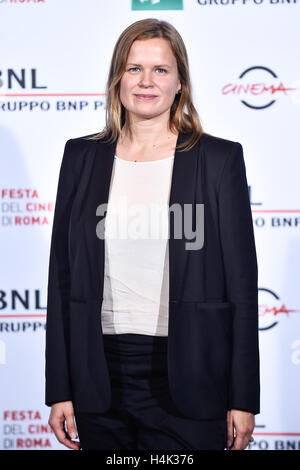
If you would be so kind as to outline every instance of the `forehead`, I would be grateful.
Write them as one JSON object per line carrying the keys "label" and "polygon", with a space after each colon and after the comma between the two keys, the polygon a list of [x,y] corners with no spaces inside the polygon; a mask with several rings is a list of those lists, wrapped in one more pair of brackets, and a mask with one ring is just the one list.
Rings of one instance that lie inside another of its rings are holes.
{"label": "forehead", "polygon": [[162,63],[162,59],[169,62],[171,66],[171,64],[175,62],[176,64],[176,59],[174,55],[168,40],[161,38],[150,38],[152,39],[139,40],[135,40],[132,45],[129,51],[127,62],[129,62],[134,59],[135,62],[141,63],[146,61],[150,61],[156,63]]}

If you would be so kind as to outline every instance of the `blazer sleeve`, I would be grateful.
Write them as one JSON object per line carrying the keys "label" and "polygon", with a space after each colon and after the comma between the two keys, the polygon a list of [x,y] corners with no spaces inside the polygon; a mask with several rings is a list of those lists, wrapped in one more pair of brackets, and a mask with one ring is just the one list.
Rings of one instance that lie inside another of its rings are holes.
{"label": "blazer sleeve", "polygon": [[233,148],[224,165],[220,181],[219,192],[219,210],[220,232],[226,282],[227,300],[231,302],[233,307],[231,374],[229,392],[229,409],[241,409],[257,415],[260,411],[259,345],[258,336],[258,271],[253,224],[242,144],[234,142]]}
{"label": "blazer sleeve", "polygon": [[45,356],[46,361],[45,374],[46,382],[45,393],[46,397],[45,402],[47,406],[51,406],[54,402],[72,400],[68,362],[68,328],[69,308],[70,286],[70,276],[68,246],[68,235],[70,215],[75,192],[75,184],[72,165],[72,138],[66,142],[60,169],[54,214],[50,250],[48,280],[47,303],[46,336],[46,341]]}

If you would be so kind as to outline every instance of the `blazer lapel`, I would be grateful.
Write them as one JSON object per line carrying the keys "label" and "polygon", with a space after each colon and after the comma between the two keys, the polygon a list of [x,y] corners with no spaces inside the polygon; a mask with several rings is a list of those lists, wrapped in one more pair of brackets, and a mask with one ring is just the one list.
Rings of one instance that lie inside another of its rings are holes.
{"label": "blazer lapel", "polygon": [[[182,221],[181,225],[183,229],[184,204],[190,204],[194,207],[196,200],[196,193],[198,170],[198,144],[190,150],[182,152],[178,150],[175,152],[169,202],[169,208],[172,214],[172,206],[181,206]],[[96,152],[90,184],[90,190],[89,195],[91,203],[89,207],[96,208],[101,204],[107,204],[109,195],[116,146],[116,142],[111,144],[99,142],[96,145]],[[187,264],[189,252],[186,248],[185,244],[190,241],[185,235],[184,230],[181,238],[174,238],[175,219],[171,216],[170,219],[169,244],[169,299],[172,301],[180,298],[184,278],[185,268]],[[94,278],[100,281],[100,286],[97,281],[95,296],[101,299],[103,295],[105,251],[105,239],[99,238],[95,235],[92,251],[97,255],[91,259],[94,265],[91,273]],[[179,133],[177,141],[177,145],[185,141],[190,136]],[[95,209],[94,214],[95,227],[104,216],[99,219]],[[176,228],[179,225],[176,221]]]}
{"label": "blazer lapel", "polygon": [[[94,208],[94,227],[96,232],[96,227],[106,215],[106,210],[104,215],[99,218],[99,215],[96,215],[96,210],[100,205],[108,203],[110,185],[111,183],[116,143],[106,143],[98,142],[95,155],[94,167],[91,185],[93,189],[92,204]],[[95,258],[93,259],[94,267],[95,279],[97,279],[97,293],[102,300],[103,296],[105,259],[105,241],[102,236],[100,239],[94,231],[94,238],[95,246],[93,246],[93,251],[95,254]]]}
{"label": "blazer lapel", "polygon": [[[191,149],[183,152],[176,151],[175,155],[169,204],[170,216],[169,251],[169,297],[171,302],[181,299],[184,287],[183,283],[190,250],[186,250],[186,243],[192,242],[188,237],[189,234],[184,232],[184,218],[186,213],[184,209],[185,204],[190,205],[191,213],[195,215],[195,207],[197,196],[196,192],[197,186],[197,180],[199,172],[198,166],[199,162],[198,153],[199,155],[198,144]],[[176,210],[176,206],[181,207],[181,221],[176,221],[172,214],[177,214]],[[179,134],[178,138],[177,145],[185,141],[190,135]],[[175,230],[181,227],[182,232],[182,236],[178,238]],[[192,229],[187,216],[186,220],[189,233]],[[175,212],[171,209],[175,206]],[[195,221],[193,218],[193,225]]]}

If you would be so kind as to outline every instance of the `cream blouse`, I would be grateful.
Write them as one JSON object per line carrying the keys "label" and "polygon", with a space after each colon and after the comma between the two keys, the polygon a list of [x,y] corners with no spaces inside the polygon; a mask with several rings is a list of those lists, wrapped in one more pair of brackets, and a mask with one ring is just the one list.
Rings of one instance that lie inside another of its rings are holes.
{"label": "cream blouse", "polygon": [[168,241],[169,235],[168,212],[174,156],[160,160],[145,162],[135,162],[122,159],[115,156],[105,222],[105,271],[101,320],[103,334],[114,334],[131,333],[149,335],[168,336],[169,273]]}

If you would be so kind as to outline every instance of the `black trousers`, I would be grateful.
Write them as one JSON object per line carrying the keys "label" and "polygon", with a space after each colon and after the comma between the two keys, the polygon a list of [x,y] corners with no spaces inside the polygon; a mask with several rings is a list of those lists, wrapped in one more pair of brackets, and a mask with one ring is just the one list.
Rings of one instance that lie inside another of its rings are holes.
{"label": "black trousers", "polygon": [[167,337],[131,334],[104,335],[104,346],[110,374],[112,387],[112,403],[110,409],[106,412],[101,414],[83,413],[74,413],[80,442],[82,450],[119,450],[123,449],[144,450],[224,450],[226,446],[227,436],[226,416],[219,420],[199,420],[186,417],[178,411],[172,401],[168,385],[167,368]]}

